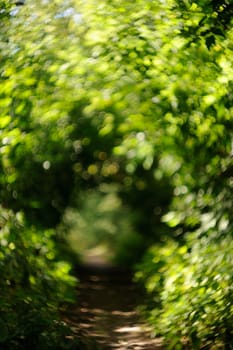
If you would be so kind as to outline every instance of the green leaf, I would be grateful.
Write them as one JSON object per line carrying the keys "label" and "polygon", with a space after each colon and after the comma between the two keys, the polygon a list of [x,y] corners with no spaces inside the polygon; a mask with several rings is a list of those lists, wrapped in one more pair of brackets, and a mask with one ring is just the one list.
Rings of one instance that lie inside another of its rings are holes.
{"label": "green leaf", "polygon": [[9,124],[11,121],[11,117],[9,116],[1,116],[0,119],[0,129],[2,129],[9,125]]}

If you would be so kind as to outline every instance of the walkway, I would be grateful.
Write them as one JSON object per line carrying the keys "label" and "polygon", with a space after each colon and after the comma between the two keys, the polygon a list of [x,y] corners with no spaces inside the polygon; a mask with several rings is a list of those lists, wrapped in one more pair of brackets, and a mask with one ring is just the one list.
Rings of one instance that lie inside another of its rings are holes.
{"label": "walkway", "polygon": [[83,340],[88,349],[97,349],[102,350],[109,349],[124,350],[128,349],[141,350],[151,350],[162,349],[160,340],[151,338],[151,332],[145,322],[143,322],[137,310],[137,308],[140,303],[142,296],[137,286],[132,283],[130,271],[124,271],[99,261],[94,261],[79,268],[78,274],[80,281],[78,292],[78,304],[67,312],[68,322],[71,324],[72,328]]}

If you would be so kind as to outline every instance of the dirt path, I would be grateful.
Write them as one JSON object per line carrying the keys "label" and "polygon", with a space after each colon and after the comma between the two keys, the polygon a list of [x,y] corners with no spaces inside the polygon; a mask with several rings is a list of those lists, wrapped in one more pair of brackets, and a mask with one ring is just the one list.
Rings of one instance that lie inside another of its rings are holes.
{"label": "dirt path", "polygon": [[136,308],[140,303],[142,296],[138,288],[131,280],[131,273],[128,271],[124,271],[105,264],[100,262],[93,262],[83,266],[79,269],[78,274],[80,281],[78,292],[78,304],[67,311],[67,319],[76,333],[81,335],[87,345],[88,349],[113,349],[124,350],[128,349],[143,350],[151,350],[162,349],[160,340],[151,338],[151,333],[146,324],[142,320]]}

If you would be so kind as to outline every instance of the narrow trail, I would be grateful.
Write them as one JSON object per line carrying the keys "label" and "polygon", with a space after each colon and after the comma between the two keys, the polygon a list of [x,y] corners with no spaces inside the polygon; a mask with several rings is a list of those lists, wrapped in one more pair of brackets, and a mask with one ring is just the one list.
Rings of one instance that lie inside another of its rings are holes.
{"label": "narrow trail", "polygon": [[119,269],[100,261],[93,261],[84,265],[78,269],[78,275],[80,282],[78,290],[78,303],[66,312],[66,320],[72,327],[75,333],[82,337],[88,349],[113,349],[124,350],[128,349],[143,350],[151,350],[162,349],[161,343],[160,339],[152,339],[150,330],[146,324],[141,318],[137,309],[142,299],[142,295],[138,287],[132,283],[132,274],[128,271]]}

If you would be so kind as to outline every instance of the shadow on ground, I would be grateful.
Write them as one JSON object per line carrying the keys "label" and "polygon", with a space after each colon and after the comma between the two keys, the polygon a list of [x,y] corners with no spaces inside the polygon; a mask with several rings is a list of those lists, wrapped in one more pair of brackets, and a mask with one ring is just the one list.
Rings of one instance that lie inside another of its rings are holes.
{"label": "shadow on ground", "polygon": [[80,282],[77,294],[78,303],[74,306],[66,311],[65,319],[71,326],[73,330],[78,336],[82,338],[88,349],[122,349],[149,350],[162,349],[161,339],[155,339],[151,337],[151,331],[148,326],[142,319],[137,309],[141,302],[143,296],[137,285],[132,282],[132,274],[130,270],[118,268],[106,263],[99,258],[90,260],[77,268],[77,274]]}

